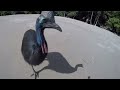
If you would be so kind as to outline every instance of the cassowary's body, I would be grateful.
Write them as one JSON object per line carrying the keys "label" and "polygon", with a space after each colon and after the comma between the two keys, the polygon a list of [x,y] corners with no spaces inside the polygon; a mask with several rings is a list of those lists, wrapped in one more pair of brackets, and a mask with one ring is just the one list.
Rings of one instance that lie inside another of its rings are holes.
{"label": "cassowary's body", "polygon": [[[21,50],[24,57],[25,61],[31,65],[39,65],[45,58],[47,54],[48,53],[42,53],[42,47],[37,44],[36,32],[33,30],[29,30],[25,32],[23,39],[22,47]],[[42,43],[46,42],[45,43],[47,50],[48,48],[47,44],[46,40]]]}
{"label": "cassowary's body", "polygon": [[39,17],[37,18],[35,26],[36,26],[36,30],[34,31],[35,30],[30,30],[26,31],[23,37],[22,45],[21,50],[23,56],[25,61],[31,65],[35,74],[35,79],[38,75],[38,72],[35,71],[33,67],[34,66],[38,65],[44,61],[46,56],[47,56],[48,50],[48,46],[44,36],[44,29],[47,28],[52,28],[56,29],[60,31],[62,31],[60,27],[55,23],[53,11],[43,11]]}

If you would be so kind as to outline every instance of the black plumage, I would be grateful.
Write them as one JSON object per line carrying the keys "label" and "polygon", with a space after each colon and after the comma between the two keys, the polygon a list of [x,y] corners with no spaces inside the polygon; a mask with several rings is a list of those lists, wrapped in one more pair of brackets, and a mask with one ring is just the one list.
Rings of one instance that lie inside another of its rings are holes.
{"label": "black plumage", "polygon": [[[47,54],[48,53],[42,53],[42,49],[38,44],[36,38],[36,32],[33,30],[27,30],[29,31],[25,32],[22,43],[22,49],[21,50],[24,57],[25,61],[31,65],[39,65],[45,58]],[[45,39],[45,43],[47,47],[48,48],[46,40]]]}
{"label": "black plumage", "polygon": [[23,37],[21,49],[21,51],[25,61],[29,64],[32,65],[32,68],[35,74],[35,78],[37,78],[38,74],[34,69],[33,66],[34,66],[38,65],[44,61],[46,56],[47,56],[48,50],[48,46],[44,36],[44,29],[47,28],[52,28],[56,29],[60,31],[62,31],[60,27],[55,22],[54,15],[53,11],[42,11],[41,15],[37,18],[36,23],[36,31],[31,29],[25,32],[25,33]]}

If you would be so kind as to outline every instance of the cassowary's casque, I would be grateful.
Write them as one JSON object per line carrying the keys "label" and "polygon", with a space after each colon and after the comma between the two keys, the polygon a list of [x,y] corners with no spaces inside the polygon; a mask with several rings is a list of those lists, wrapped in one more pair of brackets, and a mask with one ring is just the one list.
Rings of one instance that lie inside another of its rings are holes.
{"label": "cassowary's casque", "polygon": [[35,74],[35,79],[38,75],[38,73],[34,70],[33,66],[40,65],[38,64],[42,63],[47,55],[48,51],[48,46],[44,36],[44,29],[47,28],[53,28],[58,30],[62,32],[61,28],[60,27],[60,26],[55,23],[54,15],[53,11],[42,11],[39,17],[37,18],[36,23],[36,31],[32,30],[29,30],[25,32],[22,43],[21,51],[25,61],[31,65],[32,65],[32,68]]}

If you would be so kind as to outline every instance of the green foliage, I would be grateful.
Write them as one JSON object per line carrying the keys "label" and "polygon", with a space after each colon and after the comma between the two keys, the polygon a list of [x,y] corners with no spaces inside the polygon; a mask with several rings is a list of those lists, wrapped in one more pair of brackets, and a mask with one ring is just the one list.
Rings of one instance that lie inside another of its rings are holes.
{"label": "green foliage", "polygon": [[40,14],[41,11],[0,11],[0,16],[8,15],[21,14]]}
{"label": "green foliage", "polygon": [[119,35],[120,33],[120,12],[114,11],[115,12],[110,12],[111,14],[109,17],[108,22],[107,20],[106,25],[113,29],[115,29],[115,33]]}
{"label": "green foliage", "polygon": [[119,18],[120,18],[120,11],[106,11],[106,13],[109,17],[110,18],[114,17]]}
{"label": "green foliage", "polygon": [[0,16],[8,15],[6,14],[9,12],[5,11],[0,11]]}
{"label": "green foliage", "polygon": [[74,18],[76,16],[77,16],[78,11],[70,11],[67,13],[67,17]]}
{"label": "green foliage", "polygon": [[60,16],[64,16],[65,18],[66,14],[66,11],[55,11],[55,15]]}
{"label": "green foliage", "polygon": [[115,26],[120,24],[120,22],[119,18],[118,18],[112,17],[114,18],[109,18],[108,22],[107,20],[107,25],[111,26],[109,27]]}
{"label": "green foliage", "polygon": [[71,18],[75,18],[73,17],[77,16],[78,11],[55,11],[55,15],[57,16],[61,16],[66,17],[66,16]]}

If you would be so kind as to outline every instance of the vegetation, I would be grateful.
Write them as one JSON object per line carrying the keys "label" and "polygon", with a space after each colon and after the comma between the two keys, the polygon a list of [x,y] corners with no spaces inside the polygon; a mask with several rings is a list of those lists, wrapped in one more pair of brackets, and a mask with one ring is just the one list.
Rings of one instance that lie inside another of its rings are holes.
{"label": "vegetation", "polygon": [[[102,27],[112,32],[118,34],[116,35],[120,35],[120,11],[55,11],[55,15],[58,16],[68,17],[71,18],[83,21],[89,24],[95,25],[101,27]],[[0,16],[8,15],[19,14],[39,14],[42,12],[40,11],[0,11]]]}

